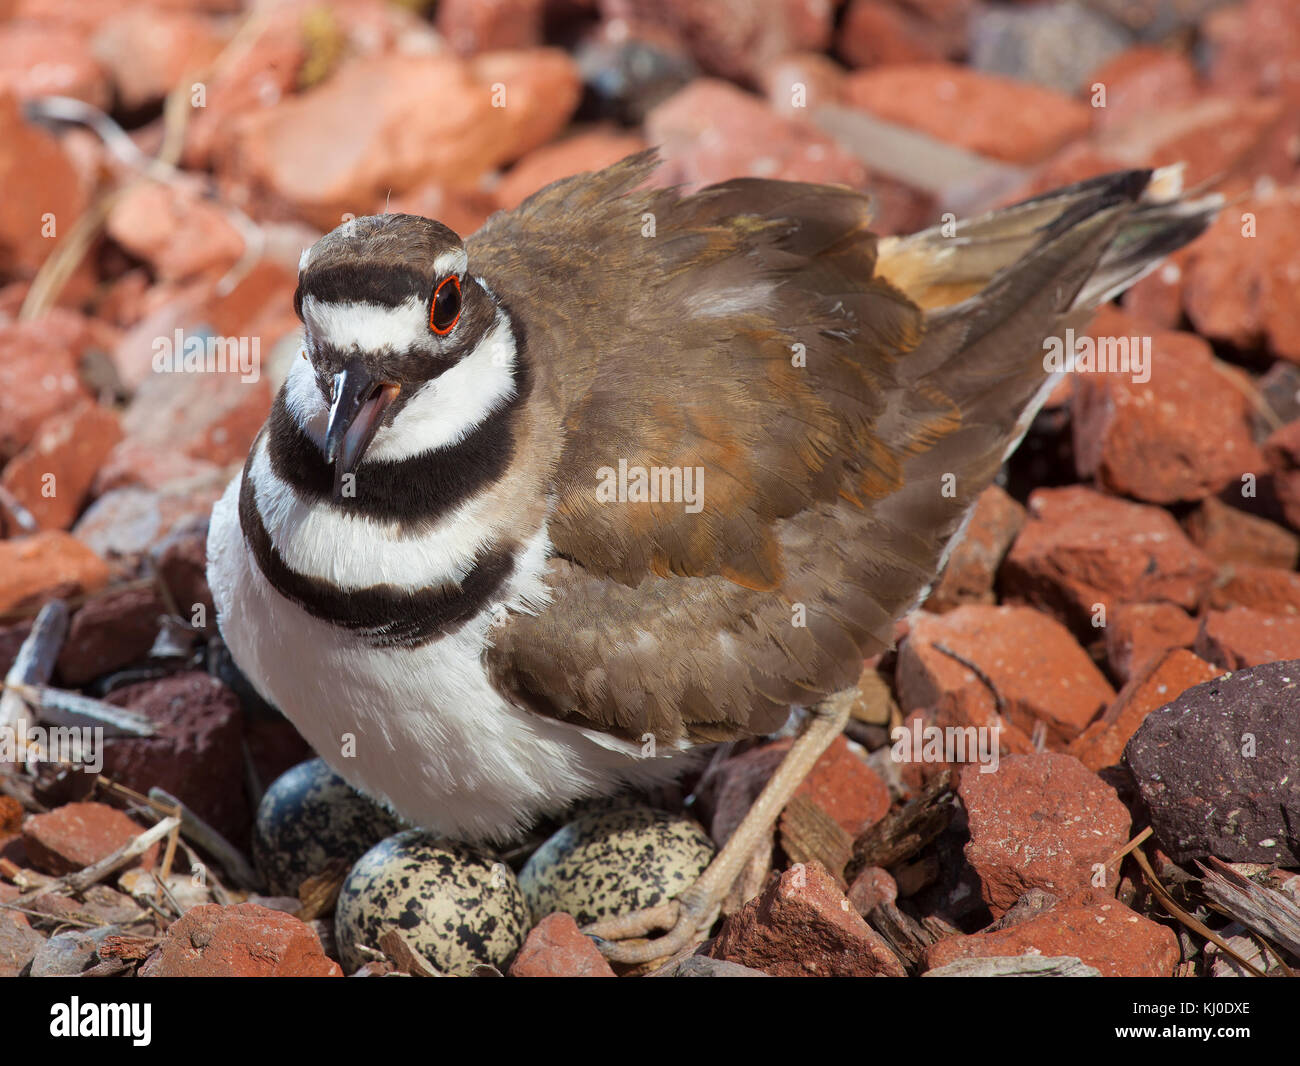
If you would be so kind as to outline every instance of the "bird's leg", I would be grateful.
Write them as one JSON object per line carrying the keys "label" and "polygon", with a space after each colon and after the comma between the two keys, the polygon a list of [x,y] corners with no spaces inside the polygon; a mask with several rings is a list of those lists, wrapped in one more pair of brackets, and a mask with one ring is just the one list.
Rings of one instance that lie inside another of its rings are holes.
{"label": "bird's leg", "polygon": [[[721,903],[757,847],[766,842],[781,812],[826,749],[843,730],[857,689],[849,689],[834,695],[811,708],[799,735],[724,847],[695,882],[673,900],[621,917],[603,920],[583,928],[585,933],[596,938],[603,954],[612,961],[633,965],[671,956],[702,936],[715,920]],[[653,939],[626,944],[617,942],[644,936],[655,929],[667,931]]]}

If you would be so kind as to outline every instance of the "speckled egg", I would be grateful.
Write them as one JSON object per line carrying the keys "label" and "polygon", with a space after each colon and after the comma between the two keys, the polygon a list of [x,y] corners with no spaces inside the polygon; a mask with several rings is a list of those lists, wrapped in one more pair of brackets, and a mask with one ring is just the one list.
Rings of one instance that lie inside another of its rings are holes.
{"label": "speckled egg", "polygon": [[689,817],[643,807],[634,807],[584,814],[554,833],[530,858],[518,878],[533,915],[537,919],[560,910],[572,914],[579,925],[622,915],[666,901],[689,887],[708,865],[716,850],[702,827]]}
{"label": "speckled egg", "polygon": [[482,962],[504,968],[519,949],[530,927],[528,906],[516,878],[508,866],[489,850],[439,837],[425,830],[413,829],[390,837],[369,850],[355,865],[343,885],[335,912],[335,933],[345,970],[352,972],[370,959],[357,946],[377,948],[379,939],[390,930],[399,930],[408,944],[443,974],[465,975]]}
{"label": "speckled egg", "polygon": [[301,881],[324,870],[335,859],[351,864],[375,844],[403,828],[402,822],[388,810],[354,790],[319,757],[302,763],[283,773],[264,794],[257,813],[253,837],[253,853],[256,866],[266,880],[269,895],[296,895]]}

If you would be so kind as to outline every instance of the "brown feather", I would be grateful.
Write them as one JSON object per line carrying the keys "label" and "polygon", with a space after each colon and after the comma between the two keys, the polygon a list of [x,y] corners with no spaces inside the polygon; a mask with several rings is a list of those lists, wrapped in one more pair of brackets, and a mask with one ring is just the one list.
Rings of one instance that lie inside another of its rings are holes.
{"label": "brown feather", "polygon": [[[554,462],[537,467],[542,490],[557,500],[549,528],[556,553],[547,578],[554,602],[537,615],[514,615],[495,634],[486,658],[497,685],[537,712],[625,736],[701,743],[771,731],[796,703],[808,703],[856,681],[862,657],[889,646],[894,621],[916,603],[964,516],[1019,436],[1045,381],[1042,340],[1089,310],[1072,306],[1142,195],[1143,183],[1132,178],[979,221],[973,231],[1012,251],[1009,257],[980,252],[947,272],[982,272],[976,296],[926,313],[879,272],[866,198],[846,189],[744,179],[689,194],[641,187],[655,160],[646,153],[601,172],[559,181],[466,241],[471,265],[524,323],[536,391],[556,412]],[[597,471],[623,460],[632,466],[702,467],[704,509],[692,515],[679,503],[599,503]],[[928,235],[915,247],[890,244],[890,278],[924,289],[950,280],[915,266],[936,249]],[[641,236],[647,216],[653,216],[655,236]],[[806,366],[791,359],[802,344]]]}

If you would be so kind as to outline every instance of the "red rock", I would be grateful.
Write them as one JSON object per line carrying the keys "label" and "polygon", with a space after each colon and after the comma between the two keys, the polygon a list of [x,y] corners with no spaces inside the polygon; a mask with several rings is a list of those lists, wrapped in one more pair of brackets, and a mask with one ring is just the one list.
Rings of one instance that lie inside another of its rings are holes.
{"label": "red rock", "polygon": [[828,57],[817,53],[796,53],[784,57],[766,67],[762,73],[762,87],[769,105],[776,114],[789,118],[807,117],[821,107],[839,102],[842,96],[845,74],[842,68]]}
{"label": "red rock", "polygon": [[[59,876],[77,871],[106,857],[146,830],[118,809],[100,803],[90,802],[67,803],[49,812],[30,817],[23,826],[23,841],[28,855],[36,868],[46,873]],[[151,868],[158,852],[158,844],[154,844],[127,867]]]}
{"label": "red rock", "polygon": [[1220,564],[1245,564],[1294,570],[1300,558],[1300,538],[1275,523],[1230,506],[1218,498],[1210,497],[1184,519],[1183,526],[1190,539],[1212,559]]}
{"label": "red rock", "polygon": [[174,483],[217,475],[221,470],[216,464],[194,458],[181,452],[161,452],[152,444],[128,440],[118,443],[106,457],[96,477],[91,495],[98,498],[116,489],[131,486],[137,486],[153,490],[161,490]]}
{"label": "red rock", "polygon": [[1277,100],[1263,99],[1246,100],[1210,95],[1180,105],[1134,115],[1129,120],[1106,130],[1099,147],[1112,157],[1149,166],[1183,165],[1185,185],[1190,188],[1225,175],[1232,175],[1231,188],[1244,190],[1261,165],[1260,154],[1265,152],[1279,122],[1284,118],[1284,109]]}
{"label": "red rock", "polygon": [[[285,336],[298,330],[301,326],[293,310],[292,296],[297,284],[297,255],[293,255],[292,265],[287,266],[266,256],[257,261],[229,293],[213,293],[203,302],[200,320],[210,322],[215,333],[226,338],[247,337],[251,346],[257,340],[263,358],[268,357],[275,344]],[[303,245],[295,242],[295,251]]]}
{"label": "red rock", "polygon": [[118,104],[127,109],[137,109],[162,98],[189,75],[196,79],[220,52],[223,42],[214,20],[189,11],[165,11],[137,6],[112,16],[99,27],[92,44],[95,56],[114,79]]}
{"label": "red rock", "polygon": [[259,362],[266,352],[254,353],[250,340],[246,352],[251,372],[246,375],[242,369],[208,372],[159,373],[144,381],[122,419],[127,438],[120,447],[133,450],[170,448],[193,459],[222,466],[243,459],[269,413],[273,394]]}
{"label": "red rock", "polygon": [[[81,0],[7,0],[6,12],[11,12],[15,18],[38,20],[64,28],[77,30],[87,34],[118,14],[133,7],[133,0],[97,0],[89,4]],[[240,11],[239,0],[152,0],[151,8],[179,8],[216,14],[231,14]]]}
{"label": "red rock", "polygon": [[228,838],[238,840],[246,833],[251,815],[243,788],[231,786],[242,780],[243,762],[241,745],[242,717],[237,696],[217,680],[201,672],[190,672],[128,685],[113,691],[107,701],[137,711],[155,724],[155,735],[150,738],[121,737],[107,740],[104,746],[104,773],[119,783],[143,792],[156,785],[170,792]]}
{"label": "red rock", "polygon": [[1039,888],[1061,897],[1092,886],[1113,894],[1118,884],[1118,866],[1104,870],[1104,886],[1097,883],[1097,868],[1128,842],[1131,815],[1112,788],[1070,755],[1047,753],[1008,756],[994,773],[983,773],[981,767],[969,766],[962,772],[958,792],[969,818],[970,840],[964,846],[965,857],[980,878],[983,897],[995,917],[1005,912],[1029,889]]}
{"label": "red rock", "polygon": [[706,953],[711,957],[737,963],[777,976],[905,976],[904,968],[885,942],[857,913],[826,870],[816,861],[795,866],[771,880],[763,892],[729,917]]}
{"label": "red rock", "polygon": [[1091,770],[1097,771],[1120,763],[1125,745],[1149,713],[1171,702],[1187,689],[1219,676],[1223,672],[1187,650],[1175,647],[1141,669],[1125,686],[1105,713],[1068,747],[1067,751]]}
{"label": "red rock", "polygon": [[[374,57],[390,54],[400,46],[407,51],[442,51],[446,46],[430,25],[413,10],[378,0],[339,0],[324,7],[314,0],[284,0],[260,11],[258,33],[240,48],[226,52],[219,69],[207,71],[205,99],[193,109],[186,131],[185,164],[197,170],[216,170],[223,180],[235,163],[244,120],[275,109],[288,97],[321,84],[334,74],[343,55]],[[329,227],[341,220],[334,215]]]}
{"label": "red rock", "polygon": [[62,532],[50,531],[0,542],[0,613],[21,605],[37,603],[44,595],[57,594],[66,595],[93,592],[107,583],[110,575],[108,565],[89,548],[71,535]]}
{"label": "red rock", "polygon": [[596,129],[576,135],[563,141],[541,147],[520,161],[502,180],[496,190],[496,200],[502,210],[512,209],[533,193],[555,181],[572,175],[601,169],[645,148],[645,142],[638,136],[605,129]]}
{"label": "red rock", "polygon": [[1157,269],[1130,287],[1122,296],[1122,306],[1125,313],[1153,329],[1172,329],[1180,325],[1184,315],[1183,308],[1186,268],[1193,246],[1180,249],[1167,258]]}
{"label": "red rock", "polygon": [[532,48],[543,44],[543,28],[544,0],[444,0],[438,5],[435,25],[455,51],[465,56],[492,50]]}
{"label": "red rock", "polygon": [[1192,647],[1198,628],[1197,621],[1176,605],[1165,603],[1136,603],[1118,605],[1108,618],[1105,635],[1107,661],[1113,674],[1126,683],[1171,649]]}
{"label": "red rock", "polygon": [[865,167],[830,137],[803,121],[780,117],[760,98],[719,80],[700,78],[652,109],[645,122],[647,139],[661,146],[664,163],[653,179],[659,184],[707,184],[744,176],[844,184],[861,189],[869,177]]}
{"label": "red rock", "polygon": [[[795,794],[809,797],[851,835],[855,836],[885,815],[891,806],[888,787],[872,769],[851,751],[845,738],[839,735],[820,757]],[[768,743],[728,759],[718,768],[701,801],[713,813],[709,821],[711,834],[719,846],[725,843],[790,748],[792,740],[784,739]]]}
{"label": "red rock", "polygon": [[850,0],[837,34],[837,52],[851,67],[862,68],[898,63],[911,63],[955,58],[965,51],[967,40],[967,23],[974,9],[972,0],[941,0],[937,3],[913,4],[903,0]]}
{"label": "red rock", "polygon": [[117,488],[102,495],[90,506],[74,528],[76,537],[105,558],[132,560],[164,541],[177,529],[207,518],[229,479],[225,470],[206,463],[207,472],[168,482],[156,490],[133,486]]}
{"label": "red rock", "polygon": [[878,867],[867,867],[860,872],[849,887],[847,897],[858,913],[865,918],[874,908],[883,904],[896,902],[898,894],[898,887],[892,876],[885,869]]}
{"label": "red rock", "polygon": [[1161,508],[1120,500],[1081,486],[1034,490],[1028,502],[1029,519],[1004,561],[1000,577],[1005,597],[1034,604],[1068,622],[1078,632],[1088,632],[1094,625],[1097,605],[1104,605],[1107,617],[1119,603],[1167,601],[1190,609],[1196,606],[1216,573],[1213,563],[1187,539],[1173,518]]}
{"label": "red rock", "polygon": [[[836,737],[795,792],[795,796],[806,796],[834,819],[846,832],[855,837],[886,814],[891,806],[888,788],[878,774],[851,750],[843,735]],[[771,748],[785,752],[792,741],[776,741]]]}
{"label": "red rock", "polygon": [[[350,60],[320,86],[262,111],[250,113],[239,124],[230,167],[232,176],[288,206],[298,215],[324,228],[334,228],[345,212],[362,213],[379,207],[388,193],[402,194],[434,178],[459,188],[473,188],[486,173],[548,142],[567,122],[579,102],[580,82],[575,63],[561,51],[491,52],[467,64],[449,55],[394,55]],[[340,128],[352,128],[355,134],[342,145],[335,133]]]}
{"label": "red rock", "polygon": [[251,761],[260,781],[273,782],[281,775],[300,763],[315,757],[315,753],[288,720],[281,717],[265,717],[251,715],[246,719],[244,739]]}
{"label": "red rock", "polygon": [[845,98],[853,106],[866,110],[885,120],[917,129],[941,140],[1005,162],[1027,164],[1042,161],[1069,142],[1084,135],[1091,126],[1091,109],[1051,90],[947,63],[895,64],[849,75]]}
{"label": "red rock", "polygon": [[1300,19],[1295,5],[1288,0],[1247,0],[1212,13],[1204,21],[1203,32],[1210,60],[1209,77],[1212,84],[1226,92],[1244,95],[1253,94],[1282,95],[1300,101]]}
{"label": "red rock", "polygon": [[509,969],[510,975],[516,977],[615,977],[614,972],[590,938],[582,934],[572,916],[563,912],[555,912],[542,919],[531,931]]}
{"label": "red rock", "polygon": [[1128,49],[1107,61],[1085,80],[1088,91],[1097,84],[1105,86],[1105,108],[1095,108],[1095,122],[1103,130],[1130,121],[1136,116],[1155,110],[1188,103],[1199,95],[1198,76],[1194,65],[1184,53],[1153,45],[1140,45]]}
{"label": "red rock", "polygon": [[1294,529],[1300,529],[1300,419],[1284,425],[1269,436],[1264,445],[1264,455],[1272,476],[1273,488],[1287,523]]}
{"label": "red rock", "polygon": [[209,273],[222,274],[235,264],[244,252],[244,240],[226,212],[194,188],[141,183],[127,188],[110,210],[106,223],[108,234],[135,257],[149,263],[159,281],[181,281]]}
{"label": "red rock", "polygon": [[1187,314],[1199,334],[1246,350],[1264,344],[1273,355],[1300,363],[1300,306],[1293,296],[1300,277],[1300,252],[1291,236],[1300,228],[1300,187],[1291,187],[1260,195],[1248,201],[1229,205],[1199,240],[1190,256],[1184,295]]}
{"label": "red rock", "polygon": [[[1036,750],[1030,733],[1011,723],[999,713],[986,687],[981,685],[944,691],[932,705],[912,710],[904,715],[902,725],[906,735],[891,731],[891,758],[898,767],[901,781],[910,790],[920,790],[935,775],[947,769],[972,763],[991,762],[996,744],[998,758],[1010,754],[1027,754]],[[951,749],[926,748],[930,737],[955,738]],[[971,727],[985,732],[970,733]],[[962,730],[959,735],[948,730]],[[963,747],[955,746],[959,738]]]}
{"label": "red rock", "polygon": [[[206,575],[206,563],[207,520],[199,520],[176,529],[156,547],[154,554],[157,577],[169,591],[178,609],[189,624],[210,632],[215,632],[215,609]],[[203,607],[203,618],[196,614],[195,607]]]}
{"label": "red rock", "polygon": [[110,104],[110,93],[107,79],[82,35],[63,28],[32,22],[10,22],[0,28],[0,95],[9,90],[24,100],[46,95],[71,96],[105,110]]}
{"label": "red rock", "polygon": [[627,25],[633,34],[664,40],[688,52],[706,71],[734,81],[757,84],[766,65],[787,53],[803,51],[825,52],[831,40],[834,5],[828,0],[717,0],[707,5],[688,0],[600,0],[606,22]]}
{"label": "red rock", "polygon": [[24,813],[23,807],[16,798],[6,795],[0,795],[0,840],[3,840],[20,832]]}
{"label": "red rock", "polygon": [[1293,571],[1243,564],[1226,566],[1207,594],[1206,603],[1211,609],[1224,610],[1234,607],[1247,607],[1264,613],[1278,615],[1300,615],[1300,575]]}
{"label": "red rock", "polygon": [[77,686],[145,657],[152,646],[160,628],[160,618],[167,610],[153,588],[125,587],[90,600],[73,615],[66,640],[58,658],[59,676],[66,685]]}
{"label": "red rock", "polygon": [[1026,509],[997,485],[991,485],[980,494],[963,537],[952,552],[944,569],[925,603],[925,610],[941,613],[966,603],[989,604],[995,603],[994,586],[997,571],[1006,552],[1024,524]]}
{"label": "red rock", "polygon": [[31,278],[53,249],[57,239],[68,233],[86,206],[88,194],[72,162],[59,143],[48,131],[23,120],[17,96],[0,90],[0,184],[5,194],[0,200],[0,276]]}
{"label": "red rock", "polygon": [[28,509],[42,529],[66,529],[71,526],[85,501],[96,473],[106,454],[123,436],[116,413],[87,400],[81,400],[69,410],[53,415],[45,421],[32,442],[5,466],[0,482]]}
{"label": "red rock", "polygon": [[1226,611],[1209,611],[1202,617],[1194,648],[1201,658],[1229,670],[1300,658],[1300,615],[1274,615],[1244,607],[1235,607]]}
{"label": "red rock", "polygon": [[1046,725],[1049,742],[1059,743],[1074,738],[1114,697],[1114,690],[1063,625],[1029,607],[962,606],[942,616],[919,613],[914,617],[910,634],[900,648],[895,678],[903,711],[933,706],[945,692],[965,691],[972,704],[986,707],[990,718],[996,704],[986,685],[970,668],[938,649],[937,644],[976,665],[1004,700],[1004,714],[1011,724],[1028,735],[1038,721]]}
{"label": "red rock", "polygon": [[0,907],[0,978],[16,977],[25,968],[45,942],[46,938],[31,928],[28,917],[21,912]]}
{"label": "red rock", "polygon": [[308,924],[288,914],[250,903],[224,907],[206,903],[193,907],[169,927],[161,945],[140,968],[140,977],[342,977],[341,966],[325,955],[317,934]]}
{"label": "red rock", "polygon": [[1120,373],[1075,372],[1072,427],[1077,470],[1081,478],[1094,478],[1106,491],[1160,504],[1203,499],[1238,481],[1243,472],[1260,470],[1263,460],[1251,433],[1252,404],[1246,393],[1225,380],[1241,373],[1215,360],[1209,344],[1193,334],[1169,331],[1153,333],[1125,316],[1112,313],[1092,332],[1098,361],[1117,366],[1117,360],[1140,360],[1143,369]]}
{"label": "red rock", "polygon": [[31,441],[47,418],[74,405],[89,394],[78,377],[77,361],[86,343],[87,334],[78,316],[62,311],[55,311],[39,320],[0,326],[0,462],[7,461]]}
{"label": "red rock", "polygon": [[1002,957],[1032,954],[1049,957],[1074,956],[1110,977],[1171,977],[1181,957],[1176,934],[1171,930],[1136,913],[1114,899],[1098,892],[1085,892],[1060,903],[1041,916],[1003,930],[948,938],[935,943],[927,951],[926,966],[932,970],[964,958]]}
{"label": "red rock", "polygon": [[[309,35],[303,29],[312,22],[303,4],[281,3],[260,13],[259,32],[243,48],[226,53],[219,68],[208,72],[203,106],[193,108],[185,133],[184,164],[197,169],[206,169],[229,155],[237,126],[246,115],[273,107],[297,88],[308,56]],[[337,16],[342,5],[337,5],[330,10]]]}

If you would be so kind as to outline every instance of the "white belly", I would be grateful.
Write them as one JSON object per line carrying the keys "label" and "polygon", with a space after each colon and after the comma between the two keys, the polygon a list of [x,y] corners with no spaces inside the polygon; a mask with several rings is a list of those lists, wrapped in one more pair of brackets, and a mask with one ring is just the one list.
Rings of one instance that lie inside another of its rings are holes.
{"label": "white belly", "polygon": [[[314,749],[354,787],[382,802],[411,823],[460,839],[507,840],[532,824],[541,814],[558,811],[575,799],[671,778],[687,767],[689,754],[665,751],[659,758],[643,758],[639,746],[534,714],[509,703],[489,684],[481,654],[490,637],[490,609],[449,635],[414,648],[375,648],[309,614],[274,591],[253,561],[242,536],[238,516],[239,477],[235,478],[214,509],[208,540],[208,572],[221,633],[237,663],[261,694],[293,722]],[[546,550],[542,543],[524,565],[523,561],[501,599],[508,608],[524,595],[535,601]]]}

